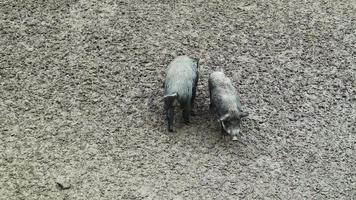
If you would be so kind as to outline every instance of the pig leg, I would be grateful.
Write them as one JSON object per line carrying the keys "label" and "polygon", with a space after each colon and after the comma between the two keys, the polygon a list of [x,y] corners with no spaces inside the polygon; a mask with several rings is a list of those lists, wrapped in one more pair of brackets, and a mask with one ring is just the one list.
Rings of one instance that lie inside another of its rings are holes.
{"label": "pig leg", "polygon": [[221,133],[225,135],[226,133],[223,127],[222,122],[220,122],[221,128]]}
{"label": "pig leg", "polygon": [[225,131],[225,128],[224,130],[222,122],[220,122],[221,128],[221,132],[224,136],[228,136],[229,134],[228,135],[227,131]]}
{"label": "pig leg", "polygon": [[173,132],[173,127],[174,111],[174,107],[170,104],[172,103],[168,101],[170,100],[166,100],[165,102],[166,118],[167,122],[168,120],[168,131]]}
{"label": "pig leg", "polygon": [[227,141],[229,139],[229,135],[228,134],[224,129],[222,123],[223,122],[220,122],[221,128],[221,136],[223,141]]}
{"label": "pig leg", "polygon": [[195,112],[193,110],[195,97],[197,88],[196,85],[193,87],[193,92],[191,101],[190,102],[192,108],[191,109],[190,114],[193,116],[195,116]]}
{"label": "pig leg", "polygon": [[171,106],[171,108],[167,109],[167,115],[166,113],[167,117],[168,125],[168,130],[171,132],[173,132],[173,124],[174,114],[174,110]]}
{"label": "pig leg", "polygon": [[210,102],[209,107],[210,112],[213,112],[213,108],[214,106],[213,105],[211,93],[211,90],[209,89]]}
{"label": "pig leg", "polygon": [[190,122],[190,117],[192,109],[192,105],[191,107],[190,102],[189,103],[187,102],[184,107],[183,110],[183,116],[184,122],[185,124],[189,124]]}
{"label": "pig leg", "polygon": [[210,102],[209,107],[210,112],[214,111],[213,110],[212,95],[211,88],[212,90],[212,84],[210,80],[209,80],[208,84],[209,92],[209,96],[210,100],[209,98]]}
{"label": "pig leg", "polygon": [[193,110],[194,106],[194,102],[196,95],[197,86],[199,77],[199,75],[200,74],[196,73],[196,77],[193,84],[192,90],[191,105],[192,109],[191,107],[191,113],[189,113],[193,116],[195,116],[195,114]]}

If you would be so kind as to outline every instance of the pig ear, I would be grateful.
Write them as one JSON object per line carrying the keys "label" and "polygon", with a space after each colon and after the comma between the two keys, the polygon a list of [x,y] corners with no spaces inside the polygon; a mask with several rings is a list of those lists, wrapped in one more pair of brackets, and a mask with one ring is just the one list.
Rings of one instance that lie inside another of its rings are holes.
{"label": "pig ear", "polygon": [[230,117],[230,114],[226,114],[220,118],[219,121],[223,122],[225,120],[229,117]]}
{"label": "pig ear", "polygon": [[240,118],[242,118],[246,117],[250,114],[248,112],[242,112],[239,114]]}

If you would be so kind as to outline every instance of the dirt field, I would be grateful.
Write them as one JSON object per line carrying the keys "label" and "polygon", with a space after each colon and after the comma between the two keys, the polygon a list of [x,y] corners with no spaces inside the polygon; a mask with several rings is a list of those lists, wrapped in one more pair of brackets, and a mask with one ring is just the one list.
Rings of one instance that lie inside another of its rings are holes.
{"label": "dirt field", "polygon": [[[356,0],[257,1],[253,0],[233,1],[127,1],[92,0],[34,1],[0,1],[0,199],[165,199],[356,199],[356,82]],[[162,99],[163,93],[162,82],[167,64],[176,56],[184,54],[200,59],[200,79],[198,85],[196,113],[188,127],[182,123],[181,116],[176,117],[176,133],[167,133]],[[241,98],[243,108],[251,114],[242,124],[242,142],[233,142],[222,136],[219,126],[208,110],[209,101],[207,86],[208,74],[220,67],[232,78]]]}

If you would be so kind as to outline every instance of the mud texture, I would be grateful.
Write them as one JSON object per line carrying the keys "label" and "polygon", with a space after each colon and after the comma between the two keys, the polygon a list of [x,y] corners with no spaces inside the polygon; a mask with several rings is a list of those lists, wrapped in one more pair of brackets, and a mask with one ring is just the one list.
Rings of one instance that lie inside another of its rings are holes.
{"label": "mud texture", "polygon": [[[92,0],[34,1],[12,1],[0,0],[0,199],[200,199],[356,199],[356,116],[355,82],[356,72],[356,0],[258,1],[254,0],[230,1],[127,1]],[[201,59],[197,98],[196,115],[187,127],[177,115],[175,133],[168,133],[165,126],[162,97],[163,93],[162,83],[165,67],[174,57],[184,54]],[[232,78],[241,98],[243,108],[251,114],[243,121],[241,142],[233,142],[223,137],[215,120],[208,110],[209,102],[207,84],[208,74],[217,68],[221,68]]]}

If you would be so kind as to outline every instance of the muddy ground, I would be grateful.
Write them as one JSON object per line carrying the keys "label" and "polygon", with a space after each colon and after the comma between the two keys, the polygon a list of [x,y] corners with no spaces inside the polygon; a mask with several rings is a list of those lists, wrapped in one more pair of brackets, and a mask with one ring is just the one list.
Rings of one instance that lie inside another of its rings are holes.
{"label": "muddy ground", "polygon": [[[0,199],[253,199],[356,199],[356,136],[355,132],[356,110],[355,88],[356,64],[356,4],[355,0],[325,1],[320,0],[300,1],[246,1],[114,1],[83,0],[45,1],[11,1],[1,0],[0,8]],[[198,86],[196,114],[189,126],[184,125],[179,114],[176,119],[176,133],[166,132],[162,100],[162,82],[167,64],[176,56],[183,54],[200,58],[200,78]],[[241,97],[243,108],[251,114],[243,121],[241,142],[234,142],[222,137],[218,124],[208,110],[209,100],[207,86],[208,74],[221,67],[233,81]]]}

